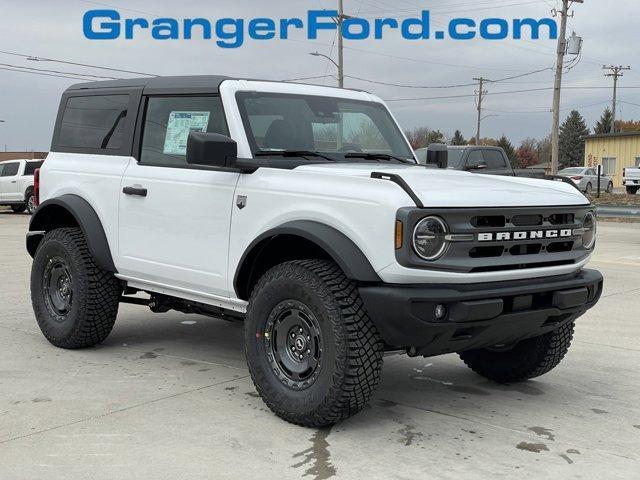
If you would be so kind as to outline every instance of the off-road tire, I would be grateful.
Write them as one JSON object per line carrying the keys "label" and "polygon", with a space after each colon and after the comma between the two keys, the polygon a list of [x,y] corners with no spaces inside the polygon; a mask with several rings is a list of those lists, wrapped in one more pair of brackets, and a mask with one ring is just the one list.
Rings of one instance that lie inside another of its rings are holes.
{"label": "off-road tire", "polygon": [[574,323],[570,322],[547,334],[521,341],[511,349],[504,351],[489,349],[481,349],[462,352],[460,356],[467,366],[479,375],[499,383],[511,383],[523,381],[543,375],[557,366],[566,354],[570,346],[574,330]]}
{"label": "off-road tire", "polygon": [[11,205],[11,210],[15,213],[23,213],[26,209],[26,205],[24,204],[20,204],[16,205]]}
{"label": "off-road tire", "polygon": [[631,187],[627,186],[626,189],[626,193],[630,195],[634,195],[637,193],[638,189],[638,187]]}
{"label": "off-road tire", "polygon": [[[245,351],[248,365],[255,387],[268,407],[277,415],[294,424],[309,427],[321,427],[331,425],[360,411],[367,403],[378,384],[383,360],[383,346],[378,331],[368,316],[354,282],[349,280],[335,263],[325,260],[310,259],[285,262],[272,268],[261,277],[252,292],[247,311],[245,326]],[[268,349],[265,336],[268,323],[275,308],[285,301],[302,302],[317,319],[322,337],[322,357],[317,369],[317,376],[311,385],[301,388],[293,388],[285,384],[287,380],[275,369],[267,356]]]}
{"label": "off-road tire", "polygon": [[[59,228],[46,233],[37,250],[34,258],[31,275],[31,291],[32,303],[36,319],[42,332],[49,342],[59,348],[74,349],[93,346],[105,340],[112,330],[116,318],[122,289],[120,283],[113,274],[104,270],[97,265],[89,250],[83,234],[79,228]],[[60,262],[65,263],[70,274],[70,287],[72,293],[68,313],[56,317],[51,306],[47,306],[45,281],[47,264],[51,262]]]}

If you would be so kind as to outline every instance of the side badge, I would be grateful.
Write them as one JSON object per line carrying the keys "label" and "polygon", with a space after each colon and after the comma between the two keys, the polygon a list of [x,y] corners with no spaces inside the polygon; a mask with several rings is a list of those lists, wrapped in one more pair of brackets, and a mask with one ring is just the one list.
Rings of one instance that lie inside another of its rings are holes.
{"label": "side badge", "polygon": [[236,205],[239,209],[243,209],[246,205],[247,201],[247,197],[242,195],[238,195],[236,199]]}

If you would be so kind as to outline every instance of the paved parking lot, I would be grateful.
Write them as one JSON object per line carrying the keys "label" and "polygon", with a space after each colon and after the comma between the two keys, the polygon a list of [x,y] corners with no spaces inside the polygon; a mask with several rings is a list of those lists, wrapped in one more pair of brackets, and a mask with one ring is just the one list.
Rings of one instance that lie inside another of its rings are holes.
{"label": "paved parking lot", "polygon": [[23,246],[28,216],[0,212],[0,479],[121,479],[332,478],[403,479],[442,478],[640,478],[640,225],[600,223],[598,248],[592,266],[605,274],[605,292],[599,305],[578,321],[574,346],[560,367],[542,378],[519,385],[500,386],[475,375],[454,355],[427,359],[396,356],[386,358],[381,385],[368,410],[328,430],[310,430],[289,425],[270,413],[256,394],[244,364],[241,325],[177,313],[153,314],[143,307],[122,305],[115,330],[102,346],[84,351],[55,350],[41,335],[33,317],[29,297],[30,260]]}

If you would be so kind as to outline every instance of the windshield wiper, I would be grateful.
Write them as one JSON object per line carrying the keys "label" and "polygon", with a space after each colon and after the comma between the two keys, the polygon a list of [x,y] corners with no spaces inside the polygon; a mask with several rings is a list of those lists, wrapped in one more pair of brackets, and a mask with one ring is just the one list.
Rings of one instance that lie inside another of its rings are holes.
{"label": "windshield wiper", "polygon": [[377,153],[355,152],[349,152],[344,154],[345,158],[359,158],[377,160],[387,160],[389,161],[394,160],[398,161],[402,163],[406,163],[415,164],[415,162],[401,157],[389,154],[383,153]]}
{"label": "windshield wiper", "polygon": [[314,151],[304,150],[259,150],[253,155],[258,157],[263,156],[271,156],[294,157],[319,157],[331,162],[335,162],[337,161],[333,158],[326,156]]}

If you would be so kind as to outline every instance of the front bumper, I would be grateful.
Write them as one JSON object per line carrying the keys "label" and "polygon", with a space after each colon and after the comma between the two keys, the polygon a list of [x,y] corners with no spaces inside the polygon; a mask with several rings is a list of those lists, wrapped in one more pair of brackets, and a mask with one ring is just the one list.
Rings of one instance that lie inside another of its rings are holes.
{"label": "front bumper", "polygon": [[[542,335],[578,318],[597,303],[602,292],[603,278],[599,271],[585,269],[573,274],[548,278],[541,278],[504,282],[445,285],[397,285],[389,284],[360,286],[359,291],[369,315],[389,347],[409,349],[412,354],[429,356],[512,343],[528,338]],[[446,315],[438,320],[435,313],[437,305],[443,305],[446,309]]]}

